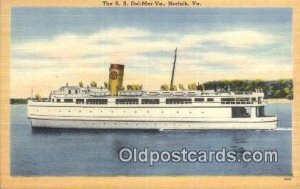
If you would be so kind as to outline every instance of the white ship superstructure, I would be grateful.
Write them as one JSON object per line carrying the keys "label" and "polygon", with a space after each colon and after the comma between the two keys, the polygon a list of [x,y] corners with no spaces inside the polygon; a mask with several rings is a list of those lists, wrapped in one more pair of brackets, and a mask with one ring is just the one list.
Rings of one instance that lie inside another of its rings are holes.
{"label": "white ship superstructure", "polygon": [[71,86],[65,85],[56,91],[52,91],[47,101],[35,101],[30,100],[28,103],[28,117],[31,121],[32,127],[71,128],[88,128],[111,129],[156,129],[160,130],[181,129],[275,129],[277,124],[277,117],[265,115],[264,110],[266,103],[264,99],[264,93],[259,90],[255,92],[239,92],[227,91],[201,90],[176,90],[173,86],[177,49],[175,55],[170,86],[171,90],[149,91],[145,91],[141,88],[124,90],[123,84],[124,65],[112,64],[109,70],[109,84],[105,87],[95,87]]}
{"label": "white ship superstructure", "polygon": [[109,91],[105,89],[63,86],[59,91],[52,91],[49,102],[41,102],[29,101],[28,108],[28,116],[31,120],[32,126],[37,127],[78,128],[98,128],[121,129],[157,129],[161,130],[168,129],[275,129],[278,118],[264,115],[264,110],[265,103],[264,98],[264,94],[259,92],[239,92],[189,91],[124,91],[120,92],[120,96],[111,96]]}

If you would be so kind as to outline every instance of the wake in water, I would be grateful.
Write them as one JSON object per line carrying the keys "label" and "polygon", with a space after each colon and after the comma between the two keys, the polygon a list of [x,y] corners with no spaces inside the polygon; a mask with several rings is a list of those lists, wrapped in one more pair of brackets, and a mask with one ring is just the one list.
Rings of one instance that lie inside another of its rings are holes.
{"label": "wake in water", "polygon": [[292,131],[292,128],[277,128],[274,130],[283,131]]}

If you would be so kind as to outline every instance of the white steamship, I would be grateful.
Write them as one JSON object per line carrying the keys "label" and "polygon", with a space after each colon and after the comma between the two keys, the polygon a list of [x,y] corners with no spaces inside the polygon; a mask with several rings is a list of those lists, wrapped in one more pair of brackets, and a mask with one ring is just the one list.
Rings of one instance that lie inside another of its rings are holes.
{"label": "white steamship", "polygon": [[[114,64],[110,65],[109,83],[107,88],[97,87],[67,86],[69,85],[62,86],[59,90],[50,92],[49,101],[42,101],[30,100],[28,103],[28,118],[30,119],[32,127],[67,128],[84,128],[107,129],[155,129],[162,130],[183,129],[187,130],[208,129],[275,129],[277,124],[277,117],[265,115],[264,110],[266,103],[264,99],[264,93],[259,90],[252,92],[237,92],[229,91],[218,92],[210,90],[161,90],[157,91],[131,90],[122,90],[122,86],[124,69],[124,65]],[[176,59],[176,49],[170,86],[173,86],[174,75]]]}

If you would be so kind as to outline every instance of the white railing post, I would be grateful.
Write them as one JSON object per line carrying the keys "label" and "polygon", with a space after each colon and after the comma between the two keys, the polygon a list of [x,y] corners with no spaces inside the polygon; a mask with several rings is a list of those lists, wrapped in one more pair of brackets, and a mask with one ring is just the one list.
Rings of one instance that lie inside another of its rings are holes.
{"label": "white railing post", "polygon": [[251,107],[251,118],[255,118],[256,116],[256,107]]}

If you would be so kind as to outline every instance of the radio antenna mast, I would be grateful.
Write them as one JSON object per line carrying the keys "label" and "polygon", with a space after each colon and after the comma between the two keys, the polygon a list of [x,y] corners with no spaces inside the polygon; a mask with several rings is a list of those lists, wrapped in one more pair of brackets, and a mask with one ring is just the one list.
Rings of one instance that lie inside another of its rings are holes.
{"label": "radio antenna mast", "polygon": [[173,86],[174,78],[175,69],[177,54],[177,46],[175,50],[174,60],[172,72],[172,75],[170,85],[170,90],[173,90]]}

